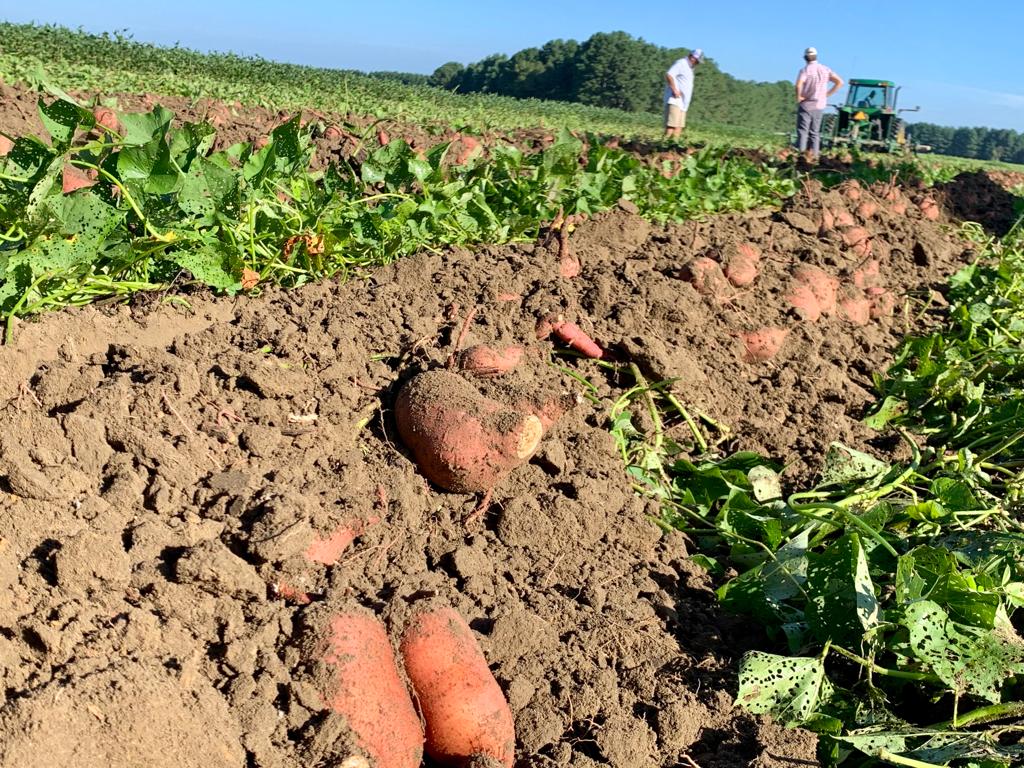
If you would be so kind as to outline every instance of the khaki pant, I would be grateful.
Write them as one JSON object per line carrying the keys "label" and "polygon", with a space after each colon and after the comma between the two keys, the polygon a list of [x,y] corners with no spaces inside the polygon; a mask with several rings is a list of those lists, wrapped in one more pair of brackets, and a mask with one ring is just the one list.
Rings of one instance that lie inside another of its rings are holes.
{"label": "khaki pant", "polygon": [[666,128],[685,128],[686,124],[686,111],[673,104],[666,104],[665,115],[665,122]]}

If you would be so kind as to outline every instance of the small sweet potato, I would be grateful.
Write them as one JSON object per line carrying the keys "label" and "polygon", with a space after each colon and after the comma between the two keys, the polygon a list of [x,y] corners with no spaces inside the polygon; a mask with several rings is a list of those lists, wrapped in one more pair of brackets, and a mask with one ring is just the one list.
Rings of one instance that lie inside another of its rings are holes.
{"label": "small sweet potato", "polygon": [[395,404],[395,417],[400,437],[412,453],[422,473],[440,487],[457,492],[480,492],[489,490],[500,482],[514,469],[527,461],[536,449],[543,435],[543,424],[535,414],[516,410],[483,396],[472,384],[457,374],[439,370],[425,372],[414,377],[402,387]]}
{"label": "small sweet potato", "polygon": [[702,295],[716,297],[727,295],[730,291],[728,282],[718,262],[706,257],[700,257],[690,261],[684,269],[684,278],[690,282],[698,293]]}
{"label": "small sweet potato", "polygon": [[834,231],[836,223],[835,215],[832,210],[828,208],[824,208],[822,211],[822,218],[819,230],[820,234],[824,235]]}
{"label": "small sweet potato", "polygon": [[5,157],[10,153],[14,146],[14,142],[7,136],[3,134],[0,134],[0,157]]}
{"label": "small sweet potato", "polygon": [[807,284],[794,281],[785,297],[786,302],[797,311],[801,318],[810,322],[815,322],[820,318],[822,313],[818,298]]}
{"label": "small sweet potato", "polygon": [[743,361],[749,363],[762,362],[772,359],[780,350],[788,334],[788,330],[776,327],[767,327],[742,334],[741,337],[744,347]]}
{"label": "small sweet potato", "polygon": [[869,257],[873,250],[873,244],[871,239],[867,238],[856,243],[852,247],[854,254],[858,257],[862,259]]}
{"label": "small sweet potato", "polygon": [[380,128],[377,132],[377,136],[378,142],[380,146],[385,146],[390,143],[390,137],[386,130]]}
{"label": "small sweet potato", "polygon": [[[837,291],[839,284],[837,279],[831,276],[819,267],[804,264],[797,268],[794,272],[794,289],[800,286],[806,286],[816,299],[818,308],[820,314],[828,315],[835,312]],[[795,292],[791,288],[791,294]]]}
{"label": "small sweet potato", "polygon": [[872,200],[865,199],[857,206],[857,215],[862,219],[866,221],[874,217],[878,210],[878,205]]}
{"label": "small sweet potato", "polygon": [[323,694],[325,705],[330,711],[344,716],[348,727],[355,738],[355,746],[371,758],[374,768],[419,768],[422,760],[424,737],[420,722],[408,692],[399,675],[392,647],[384,626],[376,617],[361,609],[355,609],[332,615],[328,629],[326,646],[319,655],[319,660],[333,671],[331,682]]}
{"label": "small sweet potato", "polygon": [[93,109],[93,115],[97,128],[102,129],[116,133],[120,133],[121,127],[116,114],[112,109],[102,106],[98,106]]}
{"label": "small sweet potato", "polygon": [[79,189],[88,188],[95,185],[97,176],[96,172],[91,169],[87,171],[79,168],[71,164],[65,164],[62,173],[62,190],[63,194],[68,194]]}
{"label": "small sweet potato", "polygon": [[934,199],[930,198],[925,198],[919,205],[920,210],[925,219],[932,221],[937,221],[940,217],[940,211],[938,205]]}
{"label": "small sweet potato", "polygon": [[553,335],[571,348],[592,359],[601,359],[604,353],[600,346],[576,324],[565,320],[563,316],[555,313],[549,313],[538,320],[536,327],[536,335],[538,339],[546,339]]}
{"label": "small sweet potato", "polygon": [[843,241],[847,246],[852,247],[869,238],[870,234],[864,227],[855,226],[846,229],[843,233]]}
{"label": "small sweet potato", "polygon": [[494,377],[503,375],[513,370],[521,363],[525,351],[523,347],[518,345],[509,346],[502,349],[496,349],[487,345],[481,344],[464,349],[458,356],[458,367],[462,372],[479,377]]}
{"label": "small sweet potato", "polygon": [[855,326],[862,326],[866,325],[870,322],[872,301],[870,299],[859,297],[851,297],[842,300],[839,305],[842,316],[844,317]]}
{"label": "small sweet potato", "polygon": [[415,613],[405,628],[400,645],[400,652],[426,726],[426,753],[442,765],[460,768],[493,765],[511,768],[514,759],[515,741],[514,723],[510,709],[468,624],[453,608],[433,606]]}
{"label": "small sweet potato", "polygon": [[845,197],[850,200],[855,202],[861,199],[863,192],[858,180],[852,179],[843,185],[842,191]]}
{"label": "small sweet potato", "polygon": [[725,275],[731,284],[737,287],[742,287],[752,284],[757,277],[759,273],[756,260],[742,254],[738,254],[730,260],[725,269]]}
{"label": "small sweet potato", "polygon": [[893,214],[900,216],[904,216],[907,211],[907,205],[905,201],[899,200],[892,204],[890,209]]}
{"label": "small sweet potato", "polygon": [[845,209],[839,209],[835,211],[835,221],[837,226],[842,228],[855,226],[856,222],[851,213]]}

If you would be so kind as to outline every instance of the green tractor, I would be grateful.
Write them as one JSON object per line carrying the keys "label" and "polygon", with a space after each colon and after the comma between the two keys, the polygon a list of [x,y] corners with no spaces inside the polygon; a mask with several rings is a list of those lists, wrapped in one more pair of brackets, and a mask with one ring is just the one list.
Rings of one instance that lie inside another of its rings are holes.
{"label": "green tractor", "polygon": [[908,135],[905,121],[899,117],[899,113],[917,111],[919,107],[908,109],[896,109],[899,88],[891,81],[879,80],[855,79],[850,81],[845,104],[837,106],[837,113],[825,115],[822,120],[821,139],[823,149],[843,147],[882,152],[906,152],[927,151],[930,147],[912,144]]}

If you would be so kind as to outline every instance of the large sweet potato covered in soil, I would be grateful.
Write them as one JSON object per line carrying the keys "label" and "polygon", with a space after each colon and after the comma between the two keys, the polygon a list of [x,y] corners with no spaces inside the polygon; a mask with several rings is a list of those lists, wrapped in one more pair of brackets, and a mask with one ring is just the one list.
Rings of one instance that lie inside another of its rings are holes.
{"label": "large sweet potato covered in soil", "polygon": [[418,768],[421,762],[424,740],[422,728],[408,692],[399,676],[391,644],[383,625],[375,616],[358,608],[332,615],[328,629],[327,645],[321,661],[334,671],[324,697],[326,705],[331,711],[344,716],[355,740],[356,747],[371,757],[374,768]]}
{"label": "large sweet potato covered in soil", "polygon": [[395,416],[400,437],[413,454],[422,473],[440,487],[457,492],[481,492],[492,488],[533,454],[544,432],[541,419],[526,409],[515,409],[483,396],[474,386],[457,374],[438,370],[419,374],[404,385],[395,403]]}
{"label": "large sweet potato covered in soil", "polygon": [[500,766],[511,768],[514,759],[515,741],[514,724],[510,709],[468,624],[455,610],[447,607],[431,607],[417,611],[407,625],[401,641],[402,658],[426,725],[426,749],[428,754],[443,765],[459,768],[490,768]]}

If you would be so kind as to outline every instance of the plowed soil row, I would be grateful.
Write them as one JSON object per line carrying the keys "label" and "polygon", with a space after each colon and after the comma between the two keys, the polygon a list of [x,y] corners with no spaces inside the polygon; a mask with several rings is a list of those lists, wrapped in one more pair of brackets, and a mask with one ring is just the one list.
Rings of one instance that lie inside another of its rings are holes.
{"label": "plowed soil row", "polygon": [[[742,620],[719,614],[706,574],[688,562],[686,538],[662,532],[650,519],[658,510],[633,494],[604,421],[610,399],[633,382],[584,361],[559,359],[591,381],[603,403],[581,402],[547,435],[536,457],[496,490],[491,507],[474,519],[478,497],[441,492],[423,480],[396,437],[391,412],[396,390],[414,372],[443,364],[469,310],[477,309],[466,342],[526,343],[529,361],[515,386],[555,391],[579,391],[580,384],[548,364],[553,347],[534,338],[535,320],[552,310],[578,322],[619,361],[635,361],[652,380],[671,379],[685,405],[731,427],[723,449],[751,448],[788,463],[787,482],[812,483],[828,443],[837,440],[885,456],[892,447],[859,424],[873,372],[883,368],[902,335],[941,316],[943,279],[970,258],[944,219],[928,221],[916,205],[923,193],[878,188],[860,193],[880,206],[868,216],[847,190],[825,191],[811,182],[784,210],[723,216],[679,226],[653,226],[624,209],[583,221],[569,241],[583,268],[576,279],[558,278],[557,242],[420,254],[346,285],[326,283],[231,300],[190,296],[191,312],[165,305],[72,310],[18,326],[15,343],[0,350],[0,675],[6,702],[0,710],[0,766],[218,767],[332,765],[345,730],[324,711],[324,672],[315,642],[332,611],[356,602],[378,613],[396,635],[412,606],[427,596],[448,601],[469,620],[515,715],[518,766],[777,766],[813,763],[814,739],[733,709],[737,655],[762,640]],[[760,250],[760,275],[751,285],[702,296],[688,279],[688,263],[702,256],[727,266],[743,243]],[[816,266],[836,282],[837,305],[815,322],[791,305],[795,271]],[[767,362],[746,359],[741,335],[767,325],[787,331],[781,350]],[[337,557],[315,565],[302,552],[351,522],[362,534]],[[844,229],[826,226],[841,212],[867,231],[870,247],[848,245]],[[224,127],[247,139],[277,118],[261,113]],[[307,594],[310,602],[287,600],[282,585]]]}

